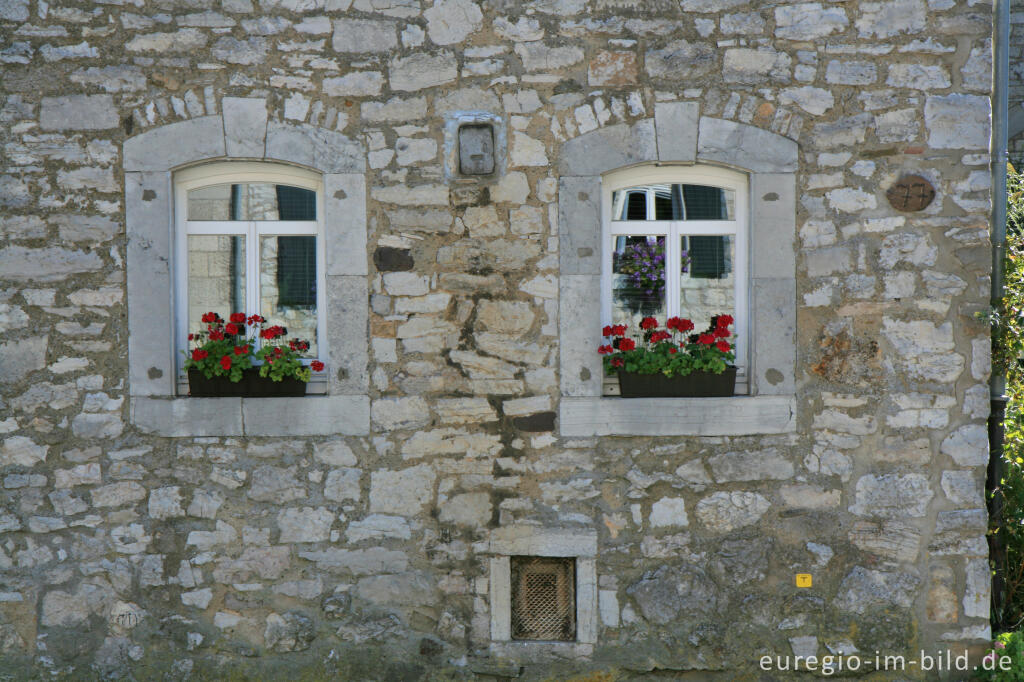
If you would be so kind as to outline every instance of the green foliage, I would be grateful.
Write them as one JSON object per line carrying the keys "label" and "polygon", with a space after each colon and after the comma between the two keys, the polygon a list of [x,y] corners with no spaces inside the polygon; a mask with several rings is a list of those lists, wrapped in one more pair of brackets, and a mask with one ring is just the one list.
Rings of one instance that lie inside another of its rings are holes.
{"label": "green foliage", "polygon": [[1001,506],[1001,518],[996,519],[991,532],[996,536],[997,544],[1005,547],[1006,559],[1003,568],[1005,590],[1002,602],[994,604],[993,619],[995,624],[1012,630],[1024,623],[1024,404],[1024,275],[1024,176],[1010,166],[1008,170],[1008,227],[1006,255],[1004,260],[1005,278],[1005,291],[1001,307],[993,316],[993,372],[1005,374],[1008,400],[1004,422],[1003,473],[998,487],[993,492],[997,508]]}
{"label": "green foliage", "polygon": [[976,679],[987,680],[994,682],[1024,682],[1024,632],[1008,632],[999,635],[979,667],[975,675]]}
{"label": "green foliage", "polygon": [[293,346],[275,345],[264,344],[254,355],[263,362],[259,372],[261,377],[269,377],[274,381],[280,381],[287,377],[293,377],[307,383],[311,375],[311,370],[301,362],[302,356]]}

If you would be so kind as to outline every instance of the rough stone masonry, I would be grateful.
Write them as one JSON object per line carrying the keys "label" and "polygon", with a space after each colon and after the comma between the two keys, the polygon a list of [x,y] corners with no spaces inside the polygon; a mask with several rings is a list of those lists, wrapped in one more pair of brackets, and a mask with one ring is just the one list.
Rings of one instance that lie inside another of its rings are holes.
{"label": "rough stone masonry", "polygon": [[[344,679],[535,678],[586,671],[753,672],[761,656],[977,650],[990,636],[984,480],[987,454],[989,335],[978,313],[989,298],[991,3],[913,0],[758,3],[744,0],[99,0],[0,0],[0,477],[0,670],[16,679],[43,676],[182,679],[248,671],[265,679],[338,674]],[[170,198],[177,169],[209,161],[243,160],[297,164],[322,174],[327,208],[329,379],[326,396],[203,403],[174,387],[174,208]],[[645,404],[644,413],[596,390],[602,173],[624,166],[674,162],[736,167],[750,176],[750,336],[756,359],[748,397]],[[574,556],[580,572],[576,642],[510,642],[500,626],[509,609],[507,557],[519,554]],[[504,141],[493,178],[460,178],[450,172],[452,112],[487,113]],[[906,173],[927,177],[938,196],[920,213],[899,213],[884,192]],[[794,574],[812,573],[813,587],[796,588]]]}

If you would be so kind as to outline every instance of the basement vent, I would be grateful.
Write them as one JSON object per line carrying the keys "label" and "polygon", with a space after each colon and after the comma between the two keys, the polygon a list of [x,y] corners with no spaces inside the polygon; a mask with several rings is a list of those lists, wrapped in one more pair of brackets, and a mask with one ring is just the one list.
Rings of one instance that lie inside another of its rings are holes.
{"label": "basement vent", "polygon": [[511,560],[511,617],[512,639],[520,640],[576,641],[575,558],[521,557],[513,556]]}

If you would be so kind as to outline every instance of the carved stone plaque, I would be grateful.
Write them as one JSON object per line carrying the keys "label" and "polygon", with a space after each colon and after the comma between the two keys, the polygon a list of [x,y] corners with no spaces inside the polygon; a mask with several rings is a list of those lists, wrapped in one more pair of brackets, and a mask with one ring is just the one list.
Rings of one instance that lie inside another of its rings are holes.
{"label": "carved stone plaque", "polygon": [[935,190],[930,181],[923,177],[916,175],[910,175],[902,177],[887,190],[886,195],[888,200],[892,207],[901,212],[911,212],[923,210],[931,203],[935,196]]}

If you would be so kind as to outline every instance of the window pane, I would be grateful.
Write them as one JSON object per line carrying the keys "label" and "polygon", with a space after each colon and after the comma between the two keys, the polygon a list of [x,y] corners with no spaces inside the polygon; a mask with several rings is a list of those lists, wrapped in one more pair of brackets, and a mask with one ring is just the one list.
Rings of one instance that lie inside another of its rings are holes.
{"label": "window pane", "polygon": [[188,332],[206,331],[206,324],[201,322],[201,316],[210,311],[218,313],[226,321],[232,312],[245,312],[246,269],[245,236],[217,235],[189,235],[187,239],[188,253]]}
{"label": "window pane", "polygon": [[666,236],[614,236],[613,241],[612,264],[612,324],[629,324],[636,328],[644,316],[655,316],[664,321],[666,312],[665,279],[665,258]]}
{"label": "window pane", "polygon": [[246,220],[265,221],[274,220],[311,221],[316,219],[316,192],[307,189],[270,183],[218,184],[188,191],[188,219],[195,221],[220,220]]}
{"label": "window pane", "polygon": [[260,314],[267,319],[269,325],[280,325],[287,328],[287,338],[298,338],[310,342],[310,355],[314,357],[319,353],[316,345],[317,319],[316,236],[261,236],[260,241]]}
{"label": "window pane", "polygon": [[720,314],[728,314],[735,317],[735,281],[733,268],[735,241],[732,236],[690,236],[682,236],[681,243],[683,270],[681,278],[680,303],[681,307],[680,316],[690,319],[695,325],[697,331],[702,331],[708,327],[713,316]]}
{"label": "window pane", "polygon": [[648,195],[653,196],[655,220],[734,220],[735,194],[734,190],[702,185],[663,184],[638,187],[613,192],[613,220],[647,220],[646,203]]}

